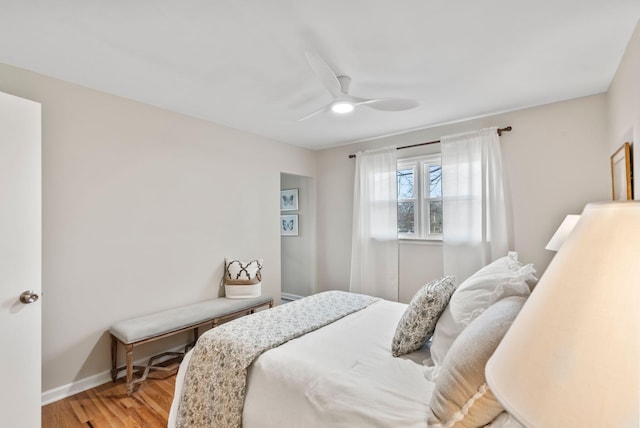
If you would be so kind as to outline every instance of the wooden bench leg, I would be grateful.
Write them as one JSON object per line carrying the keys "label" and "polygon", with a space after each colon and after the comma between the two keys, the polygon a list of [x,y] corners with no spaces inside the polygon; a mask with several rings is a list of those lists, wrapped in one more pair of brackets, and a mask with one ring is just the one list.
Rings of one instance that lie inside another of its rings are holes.
{"label": "wooden bench leg", "polygon": [[111,352],[112,366],[111,373],[112,381],[115,382],[117,378],[117,372],[118,374],[117,365],[117,341],[115,337],[111,336]]}
{"label": "wooden bench leg", "polygon": [[190,349],[194,347],[199,337],[199,331],[198,327],[196,327],[192,329],[193,336],[193,340],[189,343],[185,345],[184,350],[184,354],[186,354]]}
{"label": "wooden bench leg", "polygon": [[126,372],[127,392],[130,397],[133,392],[134,387],[133,380],[133,345],[127,343],[126,348]]}

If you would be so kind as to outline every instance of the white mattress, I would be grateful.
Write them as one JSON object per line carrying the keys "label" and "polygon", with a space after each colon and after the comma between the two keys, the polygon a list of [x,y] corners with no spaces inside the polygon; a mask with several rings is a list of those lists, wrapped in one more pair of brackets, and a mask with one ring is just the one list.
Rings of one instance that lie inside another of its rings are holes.
{"label": "white mattress", "polygon": [[[243,428],[298,427],[312,428],[341,427],[426,427],[426,415],[434,384],[425,379],[422,361],[429,355],[427,350],[416,352],[405,357],[395,358],[390,354],[391,341],[398,321],[406,308],[405,304],[381,300],[360,311],[345,317],[329,325],[266,352],[256,359],[249,371],[243,417]],[[174,427],[178,403],[190,354],[186,355],[177,376],[175,397],[170,413],[168,427]]]}

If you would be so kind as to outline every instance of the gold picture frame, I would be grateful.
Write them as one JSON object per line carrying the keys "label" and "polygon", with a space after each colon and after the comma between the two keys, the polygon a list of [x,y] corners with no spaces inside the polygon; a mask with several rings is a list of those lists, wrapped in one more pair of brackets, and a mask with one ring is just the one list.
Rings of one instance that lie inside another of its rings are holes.
{"label": "gold picture frame", "polygon": [[613,200],[633,200],[633,192],[632,157],[631,145],[629,142],[625,142],[611,157],[612,194]]}

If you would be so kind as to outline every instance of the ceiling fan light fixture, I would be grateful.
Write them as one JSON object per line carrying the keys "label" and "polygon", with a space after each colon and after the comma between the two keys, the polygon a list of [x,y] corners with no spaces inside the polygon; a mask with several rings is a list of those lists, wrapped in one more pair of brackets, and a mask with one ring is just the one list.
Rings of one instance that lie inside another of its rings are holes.
{"label": "ceiling fan light fixture", "polygon": [[342,114],[346,114],[352,112],[354,109],[354,104],[348,101],[336,101],[338,102],[334,102],[331,106],[331,110],[335,113]]}
{"label": "ceiling fan light fixture", "polygon": [[349,76],[343,75],[338,76],[320,56],[312,52],[304,52],[310,66],[332,97],[332,101],[318,109],[299,118],[298,121],[303,121],[321,113],[331,113],[344,116],[350,113],[357,107],[361,106],[375,110],[392,112],[413,109],[419,105],[418,101],[411,99],[387,98],[366,98],[350,95],[349,90],[351,79]]}

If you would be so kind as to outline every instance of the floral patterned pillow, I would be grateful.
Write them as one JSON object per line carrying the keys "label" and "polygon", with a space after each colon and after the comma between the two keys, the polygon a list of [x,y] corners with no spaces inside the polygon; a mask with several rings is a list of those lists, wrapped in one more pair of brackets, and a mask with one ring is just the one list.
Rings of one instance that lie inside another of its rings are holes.
{"label": "floral patterned pillow", "polygon": [[412,299],[397,326],[392,343],[392,354],[397,357],[420,349],[433,334],[437,321],[447,305],[455,289],[455,276],[445,276],[423,286]]}

